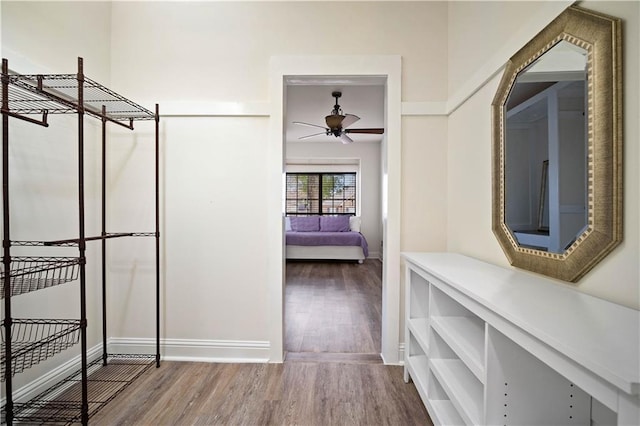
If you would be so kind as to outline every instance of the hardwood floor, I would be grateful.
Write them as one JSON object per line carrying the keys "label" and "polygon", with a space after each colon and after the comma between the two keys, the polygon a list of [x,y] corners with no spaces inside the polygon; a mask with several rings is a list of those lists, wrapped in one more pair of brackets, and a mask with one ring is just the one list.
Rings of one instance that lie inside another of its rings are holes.
{"label": "hardwood floor", "polygon": [[339,262],[301,261],[287,262],[286,269],[285,304],[285,351],[292,353],[346,353],[379,354],[381,350],[381,283],[382,265],[380,261],[368,259],[362,264],[351,262]]}
{"label": "hardwood floor", "polygon": [[163,362],[161,367],[147,372],[91,419],[91,425],[278,425],[283,424],[316,425],[432,425],[413,385],[403,383],[401,367],[376,364],[354,364],[334,362],[313,363],[287,360],[284,364],[223,364]]}
{"label": "hardwood floor", "polygon": [[342,262],[287,262],[286,276],[285,337],[286,358],[284,364],[224,364],[163,362],[159,369],[150,369],[108,405],[91,418],[91,425],[429,425],[433,425],[413,384],[404,384],[402,366],[384,366],[380,361],[381,291],[381,262],[369,260],[362,265]]}

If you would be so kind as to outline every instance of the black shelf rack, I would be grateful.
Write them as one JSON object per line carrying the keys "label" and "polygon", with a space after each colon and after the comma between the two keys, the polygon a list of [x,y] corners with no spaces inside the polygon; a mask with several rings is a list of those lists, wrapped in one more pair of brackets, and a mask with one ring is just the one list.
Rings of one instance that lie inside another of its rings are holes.
{"label": "black shelf rack", "polygon": [[[11,363],[7,362],[6,354],[2,354],[2,373],[3,377],[9,372],[13,375],[20,373],[34,365],[78,343],[80,336],[81,320],[70,319],[61,320],[17,319],[12,319],[12,325],[11,346],[12,344]],[[3,345],[7,342],[6,334],[3,329],[2,338]]]}
{"label": "black shelf rack", "polygon": [[[77,424],[82,422],[81,410],[82,406],[82,373],[78,370],[35,397],[30,402],[14,404],[14,418],[16,423],[44,424],[48,423],[67,424]],[[87,367],[87,385],[89,389],[89,397],[87,404],[90,416],[97,412],[111,401],[131,383],[155,364],[149,361],[149,357],[141,355],[110,355],[105,366],[102,359],[93,360]]]}
{"label": "black shelf rack", "polygon": [[[160,243],[159,220],[159,108],[157,104],[153,112],[133,102],[85,76],[83,70],[83,58],[78,58],[76,74],[42,74],[26,75],[10,72],[7,59],[2,59],[2,205],[3,253],[0,274],[0,297],[4,303],[4,317],[2,324],[1,380],[5,382],[5,404],[2,408],[3,419],[7,424],[24,423],[88,424],[89,418],[150,367],[160,365]],[[73,238],[54,241],[24,241],[11,239],[10,216],[9,153],[9,119],[17,119],[48,128],[50,114],[77,114],[78,162],[78,234]],[[154,354],[110,354],[107,347],[106,240],[123,237],[151,237],[155,239],[155,303],[156,345]],[[106,208],[106,127],[109,122],[133,130],[135,121],[155,121],[155,231],[107,233]],[[102,229],[99,236],[86,236],[85,230],[84,169],[84,115],[98,118],[102,123]],[[19,319],[13,317],[11,298],[63,284],[79,280],[80,317],[72,319]],[[77,371],[27,402],[14,402],[13,376],[79,343],[81,362]],[[89,361],[87,353],[86,254],[87,242],[101,241],[102,321],[102,358]],[[77,256],[70,257],[20,256],[11,257],[11,247],[73,247],[78,249]]]}
{"label": "black shelf rack", "polygon": [[[10,276],[11,276],[10,296],[12,297],[77,280],[78,280],[80,259],[76,257],[24,257],[12,257]],[[5,298],[5,281],[3,272],[3,276],[0,282],[0,298]]]}

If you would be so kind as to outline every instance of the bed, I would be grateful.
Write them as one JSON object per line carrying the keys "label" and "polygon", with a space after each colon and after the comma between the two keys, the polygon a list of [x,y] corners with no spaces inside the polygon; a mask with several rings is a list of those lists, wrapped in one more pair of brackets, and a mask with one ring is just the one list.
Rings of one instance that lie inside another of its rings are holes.
{"label": "bed", "polygon": [[360,233],[360,218],[353,216],[309,216],[307,217],[287,217],[285,222],[286,236],[286,259],[312,259],[335,260],[354,260],[361,264],[368,255],[368,245],[364,235]]}

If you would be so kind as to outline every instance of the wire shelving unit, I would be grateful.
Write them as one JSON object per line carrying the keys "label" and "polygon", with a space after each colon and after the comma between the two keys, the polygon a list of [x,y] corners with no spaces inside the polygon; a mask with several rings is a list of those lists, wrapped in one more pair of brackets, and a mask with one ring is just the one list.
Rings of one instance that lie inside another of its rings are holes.
{"label": "wire shelving unit", "polygon": [[[76,74],[20,74],[10,71],[6,59],[2,59],[2,206],[3,254],[0,272],[0,297],[4,304],[2,331],[1,378],[4,382],[6,401],[1,411],[6,424],[27,423],[88,424],[89,418],[153,365],[160,367],[160,291],[159,174],[159,106],[152,112],[83,75],[83,58],[78,58]],[[48,128],[51,114],[76,114],[78,119],[78,233],[70,239],[52,241],[11,240],[9,166],[9,119],[17,119]],[[154,354],[110,354],[107,347],[106,240],[124,237],[150,237],[155,239],[155,306],[156,342]],[[106,166],[107,122],[133,130],[135,121],[155,121],[155,231],[111,233],[106,230]],[[85,235],[84,162],[84,115],[99,119],[102,123],[102,233],[96,237]],[[12,310],[12,298],[79,280],[80,316],[73,319],[32,319],[14,318]],[[26,402],[14,401],[13,376],[71,347],[80,344],[80,365],[77,371]],[[100,241],[102,245],[102,357],[90,361],[87,355],[86,252],[87,242]],[[71,247],[77,248],[77,256],[12,256],[12,247]]]}

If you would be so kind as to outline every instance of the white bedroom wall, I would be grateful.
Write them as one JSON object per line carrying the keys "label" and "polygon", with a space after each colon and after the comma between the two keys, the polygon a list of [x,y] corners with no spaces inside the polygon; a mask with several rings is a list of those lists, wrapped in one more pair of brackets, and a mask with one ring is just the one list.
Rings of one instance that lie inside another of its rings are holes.
{"label": "white bedroom wall", "polygon": [[[223,112],[187,117],[162,117],[164,172],[163,182],[164,318],[163,338],[172,339],[191,339],[216,344],[222,341],[249,342],[258,355],[268,342],[267,267],[267,235],[266,200],[279,194],[266,193],[266,180],[270,175],[264,166],[269,118],[262,116],[228,116],[236,106],[263,105],[269,102],[269,58],[275,55],[403,55],[402,96],[405,101],[446,101],[446,63],[429,59],[446,57],[446,44],[442,43],[442,36],[446,31],[446,4],[429,2],[385,3],[348,2],[340,5],[341,13],[335,14],[335,3],[315,2],[153,2],[113,2],[112,55],[113,81],[132,97],[166,105],[213,105]],[[422,132],[441,134],[442,127],[425,117],[415,116],[413,121],[421,124],[404,132],[402,144],[419,145],[425,138]],[[434,176],[424,169],[414,168],[406,183],[410,192],[418,192],[426,185],[436,185],[443,192],[444,175]],[[124,321],[117,326],[119,335],[125,337],[144,337],[146,327]],[[120,308],[123,316],[136,316],[134,299],[122,293]],[[229,182],[238,171],[245,174],[240,191],[220,182]],[[445,225],[438,219],[418,229],[442,229]],[[135,204],[135,195],[122,188],[119,195]],[[228,210],[226,201],[241,202],[244,209]],[[437,218],[444,217],[444,205],[433,207]],[[414,216],[403,217],[403,225],[411,229]],[[144,168],[133,173],[145,174]]]}
{"label": "white bedroom wall", "polygon": [[[382,226],[381,187],[381,143],[364,141],[361,135],[353,135],[354,143],[346,145],[334,137],[322,135],[314,138],[299,140],[287,132],[285,153],[288,172],[295,163],[296,170],[309,172],[320,171],[318,164],[327,165],[343,163],[348,160],[357,165],[355,170],[359,173],[358,213],[362,221],[361,231],[366,238],[369,246],[369,257],[379,258],[381,254]],[[374,127],[373,123],[381,123],[384,127],[385,85],[352,85],[347,86],[335,85],[291,85],[287,87],[285,121],[289,123],[300,119],[300,113],[304,111],[304,105],[312,100],[315,107],[318,102],[325,107],[312,124],[322,124],[324,116],[329,113],[334,103],[330,95],[333,90],[340,90],[343,94],[340,104],[344,112],[358,115],[362,119],[351,128],[361,128]],[[313,128],[303,127],[302,135],[317,133]],[[367,105],[365,110],[354,109],[353,103],[356,98],[359,105]]]}
{"label": "white bedroom wall", "polygon": [[[286,150],[287,162],[303,159],[325,159],[324,164],[332,164],[333,159],[354,159],[359,163],[360,195],[361,208],[358,214],[362,220],[362,226],[361,231],[367,240],[369,247],[369,257],[379,258],[382,226],[381,221],[381,178],[380,160],[381,148],[380,143],[369,143],[344,145],[339,142],[312,142],[294,141],[286,143]],[[307,171],[315,170],[313,166],[307,166]]]}
{"label": "white bedroom wall", "polygon": [[[77,148],[77,115],[48,115],[49,128],[46,128],[10,118],[10,164],[11,240],[46,240],[72,238],[78,235]],[[8,59],[10,69],[24,74],[37,73],[75,73],[77,69],[77,56],[84,58],[86,76],[108,85],[110,78],[110,5],[106,3],[39,3],[2,1],[1,6],[2,57]],[[79,318],[79,282],[74,282],[12,298],[12,315],[17,318]],[[85,143],[86,235],[100,235],[99,190],[99,168],[100,121],[92,118],[85,118]],[[87,270],[88,347],[94,347],[101,338],[100,300],[98,296],[98,244],[89,244],[87,252],[88,263]],[[76,346],[14,377],[14,391],[56,366],[80,353],[80,346]],[[17,247],[12,249],[12,255],[51,256],[78,256],[78,249]]]}
{"label": "white bedroom wall", "polygon": [[[525,33],[501,21],[513,23],[528,29],[532,36],[554,18],[568,4],[543,2],[520,5],[512,2],[500,2],[487,5],[470,2],[453,2],[449,4],[450,76],[450,91],[463,86],[475,77],[471,71],[464,73],[463,69],[484,70],[489,80],[484,84],[449,117],[448,172],[448,250],[465,254],[504,266],[509,265],[491,230],[491,125],[490,106],[501,75],[499,65],[495,69],[498,73],[491,74],[491,67],[487,67],[483,56],[473,56],[474,62],[470,62],[469,50],[489,53],[487,60],[497,60],[489,54],[496,51],[503,56],[500,62],[504,63],[520,47],[530,39]],[[639,123],[632,118],[639,116],[638,94],[640,90],[637,79],[640,47],[638,30],[640,15],[638,2],[610,2],[586,1],[579,4],[584,7],[623,18],[624,96],[624,238],[621,244],[573,287],[580,291],[638,309],[640,305],[639,284],[639,208],[640,180],[637,167],[640,151],[637,142],[639,135]],[[492,22],[492,35],[488,38],[485,28],[486,22]],[[496,9],[500,10],[501,19],[496,21]],[[514,36],[518,44],[512,49]],[[523,8],[532,8],[525,14]],[[504,39],[504,45],[497,44]],[[523,21],[523,16],[530,17]]]}

